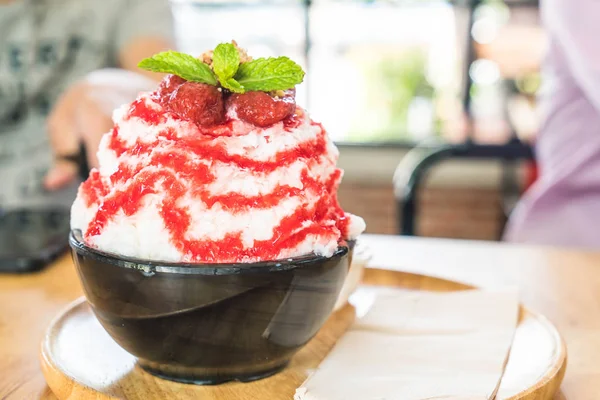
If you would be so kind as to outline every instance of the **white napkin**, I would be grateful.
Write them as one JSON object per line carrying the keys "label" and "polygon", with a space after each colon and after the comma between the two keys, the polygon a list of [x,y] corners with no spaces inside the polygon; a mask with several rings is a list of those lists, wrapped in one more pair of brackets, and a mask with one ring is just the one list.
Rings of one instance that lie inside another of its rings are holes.
{"label": "white napkin", "polygon": [[[359,318],[312,375],[296,391],[294,400],[415,400],[436,399],[485,400],[494,398],[503,373],[518,320],[519,307],[517,290],[511,289],[495,291],[471,290],[445,293],[423,292],[411,292],[394,289],[377,292],[364,292],[356,293],[361,299],[357,303],[357,312],[360,317],[360,306],[370,306],[365,315]],[[365,296],[376,296],[370,302]]]}

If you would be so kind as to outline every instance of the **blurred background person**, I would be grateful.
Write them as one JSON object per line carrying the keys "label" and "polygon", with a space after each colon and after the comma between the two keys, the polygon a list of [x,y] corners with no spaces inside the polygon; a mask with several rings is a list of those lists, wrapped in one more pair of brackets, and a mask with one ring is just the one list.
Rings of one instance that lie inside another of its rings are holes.
{"label": "blurred background person", "polygon": [[174,47],[172,14],[167,0],[0,0],[0,183],[0,208],[23,207],[40,207],[50,205],[69,206],[74,198],[79,182],[77,157],[81,144],[85,145],[87,163],[91,167],[96,165],[96,152],[101,136],[112,128],[111,115],[114,108],[133,99],[141,91],[153,88],[161,75],[141,71],[136,67],[139,61],[154,54]]}
{"label": "blurred background person", "polygon": [[600,218],[600,55],[597,37],[600,32],[598,17],[600,13],[600,2],[592,0],[544,0],[540,6],[542,20],[548,36],[549,45],[543,64],[543,83],[539,98],[539,108],[541,115],[541,124],[536,143],[536,157],[539,168],[539,176],[535,184],[523,196],[510,219],[505,232],[505,239],[509,241],[548,245],[600,248],[600,235],[598,229]]}

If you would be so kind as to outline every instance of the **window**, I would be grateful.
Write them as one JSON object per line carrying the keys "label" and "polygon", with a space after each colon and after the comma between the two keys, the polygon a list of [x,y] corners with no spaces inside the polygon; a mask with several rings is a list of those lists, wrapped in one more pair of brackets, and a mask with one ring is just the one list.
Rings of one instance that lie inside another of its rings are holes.
{"label": "window", "polygon": [[[425,140],[460,142],[468,138],[467,121],[463,112],[463,93],[467,76],[471,79],[471,110],[474,118],[473,137],[481,142],[501,142],[508,139],[515,125],[527,132],[536,129],[532,112],[534,94],[540,79],[537,73],[540,43],[536,9],[526,12],[510,9],[502,1],[486,1],[477,6],[470,30],[468,9],[442,0],[330,0],[231,1],[195,1],[177,0],[173,2],[180,48],[192,54],[199,54],[221,42],[235,39],[254,56],[288,55],[308,70],[305,83],[298,88],[298,103],[307,108],[313,117],[322,122],[337,143],[413,144]],[[469,29],[474,43],[475,61],[469,66],[467,62]]]}

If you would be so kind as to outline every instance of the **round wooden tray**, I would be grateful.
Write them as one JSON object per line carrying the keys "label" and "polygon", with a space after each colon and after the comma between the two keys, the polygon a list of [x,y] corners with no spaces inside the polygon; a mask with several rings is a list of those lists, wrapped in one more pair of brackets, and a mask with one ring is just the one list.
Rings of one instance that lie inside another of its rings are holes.
{"label": "round wooden tray", "polygon": [[[231,383],[215,386],[198,386],[175,383],[157,378],[145,372],[136,365],[134,358],[119,347],[108,335],[94,317],[84,298],[80,298],[59,315],[49,327],[41,346],[41,361],[43,373],[50,388],[59,400],[72,399],[161,399],[166,398],[189,399],[220,399],[253,400],[260,399],[287,400],[292,399],[296,388],[300,386],[312,369],[316,368],[354,320],[355,310],[353,306],[348,305],[335,312],[313,340],[296,355],[284,371],[268,378],[250,383]],[[566,370],[566,347],[561,337],[551,323],[540,315],[521,307],[520,319],[505,372],[496,399],[551,400],[558,390]],[[442,291],[464,290],[472,287],[445,280],[395,271],[372,269],[364,270],[362,285],[403,288],[417,290]]]}

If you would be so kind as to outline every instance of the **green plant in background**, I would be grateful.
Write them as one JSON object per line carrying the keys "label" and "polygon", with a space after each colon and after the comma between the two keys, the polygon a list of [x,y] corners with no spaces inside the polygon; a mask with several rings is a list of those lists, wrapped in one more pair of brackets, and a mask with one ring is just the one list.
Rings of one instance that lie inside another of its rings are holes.
{"label": "green plant in background", "polygon": [[[422,98],[429,99],[433,102],[435,91],[426,78],[426,72],[427,58],[422,49],[416,48],[405,51],[399,54],[388,54],[383,56],[375,62],[371,61],[363,66],[365,80],[366,96],[363,102],[362,112],[355,116],[350,128],[349,139],[353,141],[397,141],[401,139],[411,139],[411,133],[408,128],[409,109],[415,98]],[[438,121],[431,121],[434,125]]]}
{"label": "green plant in background", "polygon": [[515,79],[515,85],[519,92],[525,95],[531,96],[535,96],[538,92],[541,86],[541,75],[539,71],[534,71],[532,72],[526,73],[520,76]]}

